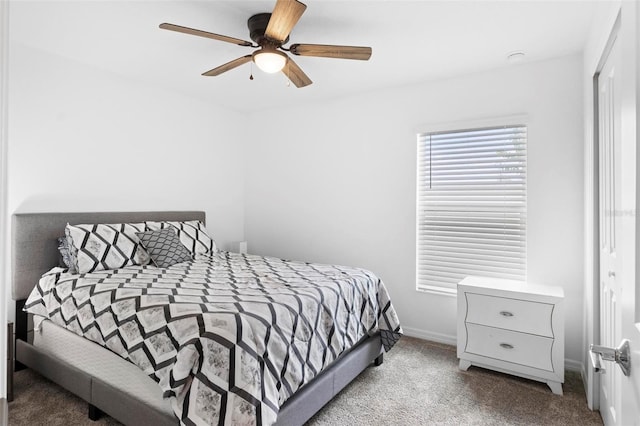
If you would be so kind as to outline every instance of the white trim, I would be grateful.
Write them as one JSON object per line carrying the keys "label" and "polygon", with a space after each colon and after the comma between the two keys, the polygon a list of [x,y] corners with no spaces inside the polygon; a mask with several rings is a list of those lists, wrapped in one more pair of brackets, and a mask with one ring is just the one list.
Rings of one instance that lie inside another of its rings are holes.
{"label": "white trim", "polygon": [[460,120],[445,122],[436,122],[426,123],[414,129],[415,134],[436,132],[447,131],[461,129],[467,129],[489,127],[516,125],[523,124],[529,126],[529,116],[526,114],[504,115],[506,116],[489,117],[480,119]]}
{"label": "white trim", "polygon": [[600,330],[599,299],[599,254],[598,179],[598,139],[597,128],[598,124],[597,113],[597,77],[607,56],[612,43],[619,32],[621,20],[621,9],[618,5],[610,9],[598,35],[598,39],[593,41],[595,49],[589,49],[587,53],[585,75],[587,89],[584,100],[585,104],[585,161],[585,183],[584,187],[585,203],[585,261],[584,332],[584,345],[585,351],[582,370],[582,375],[588,408],[592,410],[598,410],[600,406],[599,396],[600,376],[590,368],[588,349],[590,344],[599,343]]}
{"label": "white trim", "polygon": [[418,285],[416,289],[417,291],[436,295],[440,296],[457,297],[457,289],[453,288],[422,285]]}
{"label": "white trim", "polygon": [[569,371],[578,372],[582,375],[584,371],[584,366],[582,362],[576,360],[566,359],[565,360],[565,370]]}
{"label": "white trim", "polygon": [[402,327],[404,335],[434,342],[451,345],[455,347],[457,343],[456,336],[448,335],[440,333],[408,327]]}
{"label": "white trim", "polygon": [[[9,2],[0,0],[0,271],[4,275],[0,277],[0,282],[9,282],[9,275],[7,271],[8,262],[7,213],[7,196],[8,186],[7,182],[8,122],[8,86],[9,34]],[[7,299],[9,286],[0,286],[0,355],[0,398],[6,398],[7,370],[6,366],[7,358]]]}
{"label": "white trim", "polygon": [[589,409],[592,410],[594,409],[589,405],[589,395],[587,391],[589,382],[589,378],[588,374],[587,369],[583,363],[583,367],[580,373],[582,381],[583,387],[585,391],[585,395],[587,399],[587,404]]}
{"label": "white trim", "polygon": [[[454,346],[452,347],[457,347],[457,337],[453,335],[449,335],[410,327],[403,327],[404,335],[429,341]],[[579,372],[584,382],[586,372],[584,364],[579,361],[565,358],[564,364],[567,371]]]}
{"label": "white trim", "polygon": [[0,424],[4,425],[8,425],[8,403],[6,399],[7,398],[4,398],[0,399]]}

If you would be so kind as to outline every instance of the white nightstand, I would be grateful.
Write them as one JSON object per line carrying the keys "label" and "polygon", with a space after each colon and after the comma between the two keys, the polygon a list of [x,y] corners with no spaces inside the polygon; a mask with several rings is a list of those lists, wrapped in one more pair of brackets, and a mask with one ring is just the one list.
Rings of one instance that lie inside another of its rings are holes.
{"label": "white nightstand", "polygon": [[527,284],[519,281],[477,277],[468,277],[459,282],[457,291],[458,303],[457,351],[460,369],[466,370],[473,365],[511,374],[530,379],[545,382],[555,394],[562,395],[562,384],[564,380],[564,334],[563,289],[559,287]]}

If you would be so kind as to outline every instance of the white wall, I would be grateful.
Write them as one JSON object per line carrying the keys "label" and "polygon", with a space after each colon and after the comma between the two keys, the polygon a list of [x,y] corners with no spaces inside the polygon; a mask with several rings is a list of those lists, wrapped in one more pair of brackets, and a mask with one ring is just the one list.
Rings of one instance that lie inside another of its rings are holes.
{"label": "white wall", "polygon": [[[237,113],[166,90],[135,81],[44,51],[12,41],[10,53],[8,159],[8,213],[32,211],[132,211],[169,210],[205,210],[207,217],[207,229],[222,249],[229,249],[232,242],[244,240],[244,140],[241,116]],[[10,286],[10,271],[6,271],[5,295],[9,319],[15,315]]]}
{"label": "white wall", "polygon": [[[8,189],[2,188],[2,197],[7,199],[6,210],[9,215],[17,211],[135,211],[158,210],[206,210],[208,230],[222,248],[230,248],[231,242],[244,240],[244,146],[243,117],[238,113],[158,87],[87,65],[86,59],[95,52],[78,49],[76,57],[63,57],[46,50],[44,46],[63,44],[87,35],[71,33],[64,25],[53,32],[39,31],[36,24],[41,16],[17,11],[11,14],[10,26],[2,25],[3,42],[9,35],[8,126],[8,167],[1,172],[7,173]],[[10,270],[2,268],[4,291],[0,291],[0,318],[14,318],[14,309],[10,287]],[[0,328],[0,353],[6,353],[5,328]],[[5,394],[5,369],[0,367],[0,397]],[[32,34],[29,45],[21,44],[18,34]],[[1,251],[3,264],[9,265],[9,255]],[[7,91],[2,86],[2,100],[7,100]]]}
{"label": "white wall", "polygon": [[577,55],[464,77],[354,96],[323,103],[262,112],[251,118],[257,124],[247,146],[245,231],[251,252],[312,261],[348,264],[373,270],[382,278],[388,288],[406,333],[452,343],[455,338],[456,298],[423,293],[415,291],[415,252],[416,132],[427,129],[423,124],[482,119],[524,113],[529,116],[528,174],[528,276],[531,281],[564,286],[566,301],[566,354],[571,368],[578,368],[582,360],[583,334],[583,157],[582,57]]}
{"label": "white wall", "polygon": [[378,273],[387,285],[407,333],[452,343],[455,336],[455,299],[415,291],[415,134],[428,123],[474,120],[514,114],[529,115],[529,276],[531,280],[564,286],[567,299],[567,359],[582,361],[583,245],[583,174],[581,57],[574,56],[465,77],[349,97],[303,107],[265,111],[248,117],[253,128],[244,130],[245,117],[201,101],[85,65],[81,57],[68,59],[16,41],[11,44],[9,122],[9,211],[205,209],[209,229],[224,249],[233,241],[248,239],[251,252],[306,260],[363,266]]}
{"label": "white wall", "polygon": [[14,42],[11,46],[10,70],[9,133],[9,211],[116,211],[197,209],[206,211],[209,231],[223,248],[243,237],[243,141],[240,115],[206,103],[94,68],[82,63]]}

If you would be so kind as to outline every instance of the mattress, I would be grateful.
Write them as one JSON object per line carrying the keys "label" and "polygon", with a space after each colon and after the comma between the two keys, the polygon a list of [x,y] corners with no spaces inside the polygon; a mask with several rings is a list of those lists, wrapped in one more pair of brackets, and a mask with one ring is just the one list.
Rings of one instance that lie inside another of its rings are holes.
{"label": "mattress", "polygon": [[34,322],[33,345],[53,356],[63,360],[85,372],[120,390],[125,394],[133,396],[141,402],[166,415],[175,417],[169,400],[162,397],[162,391],[158,384],[136,366],[95,343],[81,337],[53,323],[52,321],[35,317]]}

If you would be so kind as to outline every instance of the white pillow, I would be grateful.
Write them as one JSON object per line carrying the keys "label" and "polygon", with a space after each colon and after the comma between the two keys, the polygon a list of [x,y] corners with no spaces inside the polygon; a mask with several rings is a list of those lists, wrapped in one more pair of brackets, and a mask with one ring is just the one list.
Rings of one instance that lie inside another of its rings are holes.
{"label": "white pillow", "polygon": [[145,231],[145,223],[124,223],[120,224],[94,224],[66,225],[65,234],[69,242],[77,252],[77,268],[79,274],[101,270],[116,269],[131,265],[145,265],[149,263],[149,256],[140,243],[136,233]]}

